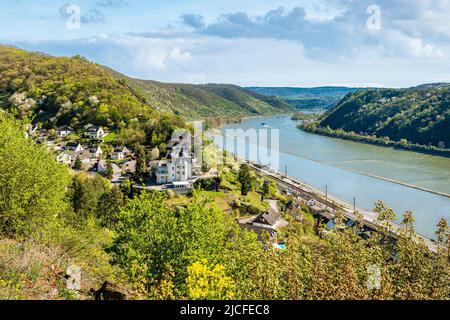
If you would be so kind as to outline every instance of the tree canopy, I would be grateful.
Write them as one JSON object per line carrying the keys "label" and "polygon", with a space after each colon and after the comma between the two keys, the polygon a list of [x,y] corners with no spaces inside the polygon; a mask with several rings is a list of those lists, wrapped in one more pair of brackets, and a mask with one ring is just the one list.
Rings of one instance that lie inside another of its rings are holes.
{"label": "tree canopy", "polygon": [[38,145],[25,136],[25,130],[22,124],[5,114],[0,112],[0,232],[6,234],[24,234],[38,228],[50,220],[54,219],[66,209],[65,192],[70,180],[70,176],[67,167],[56,162],[55,157],[44,146]]}

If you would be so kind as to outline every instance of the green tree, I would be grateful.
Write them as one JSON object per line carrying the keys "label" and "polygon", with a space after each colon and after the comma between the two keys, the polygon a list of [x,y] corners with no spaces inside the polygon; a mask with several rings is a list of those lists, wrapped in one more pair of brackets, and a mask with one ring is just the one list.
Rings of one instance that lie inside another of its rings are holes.
{"label": "green tree", "polygon": [[81,156],[77,156],[74,163],[74,169],[76,170],[80,170],[78,171],[82,170],[83,164],[82,166],[82,161],[80,157]]}
{"label": "green tree", "polygon": [[25,130],[19,122],[15,121],[5,114],[0,112],[0,233],[9,234],[25,234],[33,230],[37,230],[50,221],[55,219],[58,215],[64,212],[67,207],[65,200],[65,190],[70,180],[68,169],[64,166],[56,162],[55,157],[44,146],[38,145],[24,135]]}
{"label": "green tree", "polygon": [[412,212],[410,211],[406,211],[403,215],[402,223],[400,223],[404,226],[405,230],[405,231],[408,235],[409,236],[413,236],[415,233],[414,227],[414,223],[415,219]]}
{"label": "green tree", "polygon": [[155,147],[157,146],[159,141],[158,136],[156,133],[156,132],[153,131],[151,135],[150,144],[151,147]]}
{"label": "green tree", "polygon": [[107,165],[105,175],[107,179],[111,180],[113,178],[114,172],[111,162],[108,162]]}
{"label": "green tree", "polygon": [[408,145],[408,140],[406,139],[400,139],[399,144],[403,147],[407,147]]}
{"label": "green tree", "polygon": [[122,145],[126,145],[128,146],[136,144],[141,144],[145,143],[145,131],[137,127],[128,127],[126,128],[122,128],[118,134],[117,139]]}
{"label": "green tree", "polygon": [[137,147],[137,156],[136,167],[136,171],[135,173],[136,179],[140,180],[144,179],[147,174],[148,174],[147,165],[146,153],[144,147],[140,145],[140,146]]}
{"label": "green tree", "polygon": [[133,199],[128,201],[118,214],[118,220],[116,229],[117,235],[111,248],[113,255],[114,261],[122,267],[131,281],[142,287],[144,290],[149,291],[158,282],[163,279],[168,270],[170,265],[179,258],[183,248],[181,236],[177,229],[177,216],[175,212],[166,207],[164,203],[165,197],[162,193],[144,193]]}
{"label": "green tree", "polygon": [[439,222],[437,226],[436,234],[438,242],[445,245],[448,242],[450,233],[448,223],[446,219],[444,218],[442,218]]}
{"label": "green tree", "polygon": [[58,137],[57,133],[55,129],[49,129],[47,132],[48,136],[52,138],[52,139],[56,139]]}
{"label": "green tree", "polygon": [[90,176],[85,173],[81,173],[74,176],[72,180],[72,183],[69,188],[68,196],[74,212],[77,218],[82,220],[87,218],[92,215],[96,215],[98,203],[103,194],[109,191],[111,183],[99,175]]}
{"label": "green tree", "polygon": [[241,185],[241,194],[245,196],[253,189],[254,185],[254,178],[252,174],[251,169],[249,165],[244,163],[240,165],[240,168],[238,174],[238,180]]}
{"label": "green tree", "polygon": [[163,281],[167,281],[172,269],[176,271],[171,277],[169,282],[173,284],[175,292],[184,297],[187,295],[186,280],[188,276],[188,266],[205,259],[214,265],[221,263],[235,271],[242,267],[243,259],[247,259],[245,248],[259,251],[255,236],[248,237],[237,225],[231,216],[225,214],[215,206],[209,198],[195,194],[188,205],[184,208],[174,209],[165,205],[166,194],[157,192],[145,193],[127,202],[120,211],[116,231],[117,235],[111,248],[115,262],[123,268],[132,282],[149,293],[159,287]]}
{"label": "green tree", "polygon": [[387,207],[385,203],[381,201],[377,201],[375,204],[374,212],[377,213],[377,222],[387,231],[391,230],[391,225],[397,218],[397,216],[393,209]]}
{"label": "green tree", "polygon": [[270,182],[268,180],[264,180],[261,193],[261,201],[263,201],[266,197],[270,196]]}
{"label": "green tree", "polygon": [[101,220],[102,225],[111,229],[114,229],[116,225],[118,216],[120,209],[124,204],[124,196],[118,185],[113,185],[112,189],[102,195],[99,200],[98,205],[96,212],[96,217]]}
{"label": "green tree", "polygon": [[132,186],[132,182],[131,180],[127,178],[128,179],[123,180],[120,186],[120,188],[122,192],[126,197],[131,198],[133,193]]}

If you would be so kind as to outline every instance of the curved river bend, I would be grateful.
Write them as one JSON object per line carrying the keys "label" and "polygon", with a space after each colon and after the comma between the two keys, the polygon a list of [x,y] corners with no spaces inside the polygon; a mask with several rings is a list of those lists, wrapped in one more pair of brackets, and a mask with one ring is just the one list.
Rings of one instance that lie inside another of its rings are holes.
{"label": "curved river bend", "polygon": [[[395,210],[400,218],[402,213],[407,210],[413,211],[416,221],[415,225],[418,232],[431,238],[435,237],[434,233],[440,218],[444,217],[450,220],[450,198],[397,183],[373,177],[377,176],[383,178],[445,194],[450,194],[450,159],[441,157],[359,143],[307,133],[298,129],[296,121],[291,120],[289,116],[277,116],[246,120],[241,123],[227,125],[221,130],[232,129],[261,129],[263,123],[270,128],[279,129],[280,145],[279,171],[284,172],[286,168],[289,176],[324,191],[326,185],[330,195],[352,204],[355,197],[357,207],[366,210],[371,210],[376,200],[382,200]],[[227,151],[233,151],[231,147],[226,146]]]}

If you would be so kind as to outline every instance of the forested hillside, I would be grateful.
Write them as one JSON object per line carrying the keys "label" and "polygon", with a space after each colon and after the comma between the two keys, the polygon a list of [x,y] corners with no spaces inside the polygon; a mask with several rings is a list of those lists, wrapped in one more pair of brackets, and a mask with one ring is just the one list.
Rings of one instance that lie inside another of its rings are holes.
{"label": "forested hillside", "polygon": [[450,147],[450,85],[439,84],[435,85],[428,85],[406,89],[389,89],[367,90],[347,95],[338,105],[325,115],[318,124],[319,127],[350,132],[362,136],[388,137],[392,141],[400,141],[404,144],[417,144],[427,146],[432,146],[444,149]]}
{"label": "forested hillside", "polygon": [[169,84],[131,79],[103,66],[90,62],[80,56],[70,57],[53,57],[38,53],[32,53],[12,47],[0,46],[0,103],[3,108],[15,109],[21,117],[34,117],[35,122],[42,122],[48,127],[71,125],[75,127],[89,123],[111,127],[123,127],[135,118],[158,119],[163,112],[180,115],[189,118],[216,116],[243,116],[280,113],[291,110],[288,105],[280,101],[259,96],[235,86],[220,85],[223,90],[210,90],[210,86],[199,86],[179,84]]}
{"label": "forested hillside", "polygon": [[61,57],[57,58],[35,53],[31,53],[15,48],[0,46],[0,103],[3,108],[15,110],[20,118],[32,118],[35,123],[42,123],[45,127],[52,128],[67,125],[77,128],[88,123],[111,127],[123,127],[127,125],[136,117],[142,120],[159,119],[162,115],[150,105],[146,104],[131,90],[121,81],[116,79],[108,70],[101,66],[90,62],[83,58],[78,56],[70,58]]}

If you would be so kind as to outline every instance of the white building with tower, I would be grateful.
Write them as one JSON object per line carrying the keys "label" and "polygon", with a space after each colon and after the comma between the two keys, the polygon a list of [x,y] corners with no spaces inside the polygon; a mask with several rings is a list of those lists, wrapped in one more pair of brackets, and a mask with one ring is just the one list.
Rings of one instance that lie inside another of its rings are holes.
{"label": "white building with tower", "polygon": [[190,142],[183,141],[186,137],[180,136],[179,138],[170,142],[168,146],[167,160],[163,160],[159,161],[156,172],[156,176],[157,184],[164,184],[176,182],[186,182],[192,178],[192,170],[195,160],[190,149]]}

